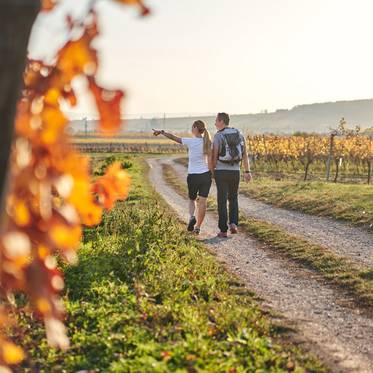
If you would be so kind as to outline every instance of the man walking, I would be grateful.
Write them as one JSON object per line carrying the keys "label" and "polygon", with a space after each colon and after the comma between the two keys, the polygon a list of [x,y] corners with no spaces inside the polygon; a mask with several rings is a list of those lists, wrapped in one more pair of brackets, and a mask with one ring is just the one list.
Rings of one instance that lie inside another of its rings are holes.
{"label": "man walking", "polygon": [[[230,118],[227,113],[218,113],[216,119],[215,124],[217,131],[213,139],[212,162],[213,175],[216,181],[219,222],[219,230],[218,237],[223,238],[227,237],[228,227],[232,234],[237,233],[238,219],[238,192],[240,177],[240,166],[242,161],[244,172],[244,181],[249,182],[252,178],[247,153],[245,137],[236,129],[229,126]],[[229,201],[229,228],[228,224],[227,201]]]}

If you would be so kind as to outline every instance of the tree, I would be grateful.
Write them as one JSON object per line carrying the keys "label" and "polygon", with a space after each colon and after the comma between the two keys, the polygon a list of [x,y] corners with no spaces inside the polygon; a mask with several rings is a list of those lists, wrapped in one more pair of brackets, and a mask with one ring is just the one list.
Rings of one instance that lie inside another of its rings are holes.
{"label": "tree", "polygon": [[[92,1],[86,20],[75,21],[71,18],[67,19],[67,30],[72,36],[77,29],[82,35],[76,39],[70,38],[57,54],[54,63],[47,65],[42,61],[26,61],[27,43],[31,28],[40,6],[39,0],[0,0],[0,50],[1,54],[0,95],[0,113],[3,123],[1,140],[0,195],[3,202],[0,243],[0,370],[6,372],[6,366],[20,362],[24,356],[22,350],[7,339],[4,332],[11,321],[9,320],[6,299],[10,293],[21,292],[27,295],[31,302],[35,315],[44,320],[49,344],[56,347],[67,348],[68,342],[64,326],[61,321],[64,311],[58,296],[64,285],[62,276],[56,265],[55,255],[71,263],[76,260],[76,250],[81,238],[82,225],[93,225],[99,222],[104,209],[110,209],[117,199],[126,198],[130,177],[116,164],[111,165],[105,174],[93,182],[90,178],[88,159],[72,148],[66,129],[68,122],[60,107],[63,102],[74,106],[77,102],[71,83],[76,76],[85,77],[95,100],[100,117],[100,128],[107,135],[113,134],[119,127],[121,120],[120,110],[123,92],[119,90],[109,91],[96,84],[95,76],[99,63],[96,50],[92,46],[92,42],[98,34],[97,15]],[[142,15],[148,14],[148,10],[141,0],[115,0],[120,3],[138,6]],[[42,11],[52,11],[57,4],[57,0],[42,0]],[[7,178],[9,182],[6,199],[4,198]],[[21,93],[22,72],[24,79]]]}
{"label": "tree", "polygon": [[27,50],[27,46],[32,26],[40,8],[40,0],[0,0],[0,53],[1,57],[0,62],[0,117],[2,121],[1,128],[2,134],[0,138],[0,208],[2,209],[6,185],[8,166],[13,130],[16,105],[21,92],[22,76],[25,67]]}

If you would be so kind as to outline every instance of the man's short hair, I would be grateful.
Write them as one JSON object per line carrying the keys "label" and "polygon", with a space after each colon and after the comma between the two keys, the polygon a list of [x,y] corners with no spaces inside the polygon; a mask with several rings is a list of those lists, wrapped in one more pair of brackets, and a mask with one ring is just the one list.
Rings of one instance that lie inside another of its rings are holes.
{"label": "man's short hair", "polygon": [[229,114],[225,113],[226,112],[222,112],[217,114],[217,117],[219,121],[223,121],[226,126],[229,126],[230,119]]}

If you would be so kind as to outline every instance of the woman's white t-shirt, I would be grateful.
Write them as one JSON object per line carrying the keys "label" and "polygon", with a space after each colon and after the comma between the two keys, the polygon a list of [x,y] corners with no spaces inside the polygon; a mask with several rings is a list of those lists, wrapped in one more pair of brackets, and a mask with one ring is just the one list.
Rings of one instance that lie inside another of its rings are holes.
{"label": "woman's white t-shirt", "polygon": [[203,138],[195,137],[197,138],[181,138],[182,144],[188,146],[188,154],[189,158],[188,167],[188,174],[201,174],[209,171],[207,157],[203,150]]}

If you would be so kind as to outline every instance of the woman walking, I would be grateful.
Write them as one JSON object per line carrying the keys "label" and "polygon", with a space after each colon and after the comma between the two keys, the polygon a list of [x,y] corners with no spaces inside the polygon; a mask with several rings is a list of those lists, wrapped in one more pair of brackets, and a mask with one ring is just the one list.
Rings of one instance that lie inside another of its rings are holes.
{"label": "woman walking", "polygon": [[193,123],[191,133],[192,131],[193,138],[183,137],[179,137],[163,130],[157,130],[153,129],[155,136],[162,135],[178,143],[188,147],[188,173],[187,180],[189,200],[189,212],[190,216],[187,230],[196,234],[200,233],[201,227],[206,213],[207,203],[207,199],[211,185],[211,136],[203,121],[198,120]]}

